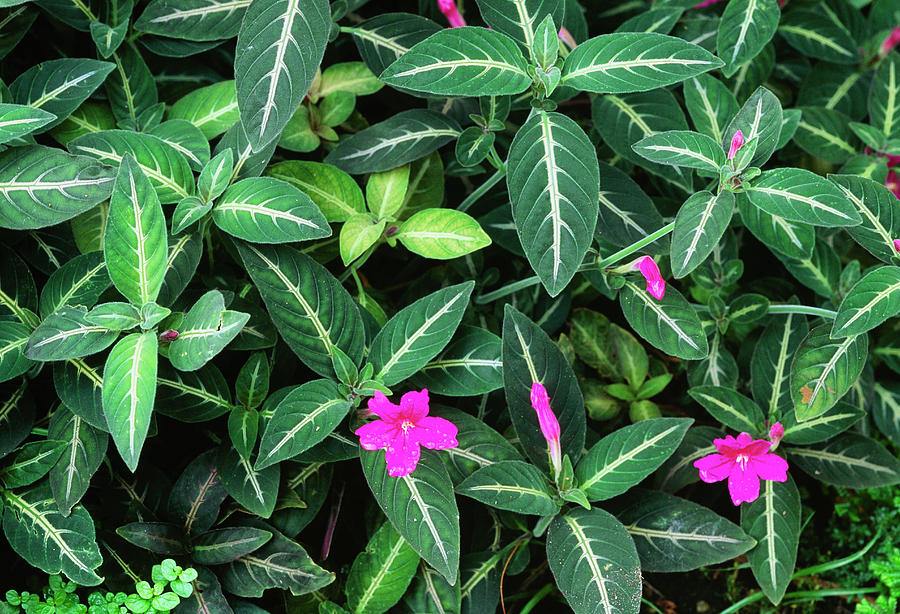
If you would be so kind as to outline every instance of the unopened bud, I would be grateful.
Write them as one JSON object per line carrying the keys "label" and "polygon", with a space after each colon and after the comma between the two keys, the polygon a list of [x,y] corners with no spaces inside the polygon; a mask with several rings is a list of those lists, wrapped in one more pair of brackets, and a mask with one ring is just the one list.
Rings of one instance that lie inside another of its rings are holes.
{"label": "unopened bud", "polygon": [[160,341],[165,342],[171,342],[177,339],[179,335],[178,331],[170,329],[160,334],[159,337]]}

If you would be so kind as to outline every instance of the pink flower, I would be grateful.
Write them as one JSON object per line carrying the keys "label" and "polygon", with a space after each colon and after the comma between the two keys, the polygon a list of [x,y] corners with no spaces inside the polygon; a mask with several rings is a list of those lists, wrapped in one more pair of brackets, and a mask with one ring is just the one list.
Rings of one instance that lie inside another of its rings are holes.
{"label": "pink flower", "polygon": [[565,45],[571,49],[573,49],[578,45],[574,38],[571,34],[565,27],[561,27],[558,32],[558,37]]}
{"label": "pink flower", "polygon": [[447,19],[451,28],[466,26],[466,22],[459,12],[455,0],[437,0],[438,7],[441,12]]}
{"label": "pink flower", "polygon": [[892,170],[888,172],[887,178],[885,182],[885,186],[896,196],[900,199],[900,178],[896,172]]}
{"label": "pink flower", "polygon": [[428,416],[429,408],[428,390],[424,388],[421,392],[411,391],[404,394],[401,398],[399,406],[391,403],[383,393],[376,391],[374,397],[368,401],[368,409],[381,419],[361,426],[354,433],[360,437],[360,443],[363,448],[370,451],[385,448],[385,457],[389,476],[396,477],[407,475],[414,471],[420,458],[420,446],[430,449],[444,449],[459,446],[456,437],[458,430],[454,424],[443,418]]}
{"label": "pink flower", "polygon": [[894,28],[888,36],[883,42],[880,49],[880,54],[885,57],[890,51],[900,43],[900,26]]}
{"label": "pink flower", "polygon": [[639,270],[645,278],[647,282],[647,292],[660,301],[664,298],[666,281],[661,276],[658,266],[651,256],[646,256],[637,260],[632,266],[632,270]]}
{"label": "pink flower", "polygon": [[701,2],[694,6],[692,7],[695,9],[704,8],[704,7],[712,5],[717,3],[721,0],[706,0],[702,2]]}
{"label": "pink flower", "polygon": [[548,444],[550,459],[555,476],[558,476],[562,466],[562,460],[560,438],[561,433],[558,421],[550,406],[550,398],[544,386],[538,382],[534,382],[530,394],[530,401],[537,414],[539,426]]}
{"label": "pink flower", "polygon": [[738,150],[743,146],[744,142],[744,137],[741,130],[737,130],[733,136],[731,141],[730,148],[727,158],[729,159],[733,159]]}
{"label": "pink flower", "polygon": [[759,495],[759,479],[786,482],[787,476],[788,462],[780,456],[770,453],[771,442],[763,440],[755,440],[747,433],[740,433],[737,438],[728,435],[723,439],[715,439],[714,443],[718,451],[694,462],[693,466],[699,469],[699,476],[704,482],[712,483],[727,479],[730,494],[734,505],[755,501]]}
{"label": "pink flower", "polygon": [[770,451],[775,449],[779,444],[785,433],[785,430],[783,426],[780,422],[776,422],[769,428],[769,438],[771,442],[771,446]]}
{"label": "pink flower", "polygon": [[893,242],[895,250],[899,252],[897,253],[900,253],[900,239],[894,239]]}

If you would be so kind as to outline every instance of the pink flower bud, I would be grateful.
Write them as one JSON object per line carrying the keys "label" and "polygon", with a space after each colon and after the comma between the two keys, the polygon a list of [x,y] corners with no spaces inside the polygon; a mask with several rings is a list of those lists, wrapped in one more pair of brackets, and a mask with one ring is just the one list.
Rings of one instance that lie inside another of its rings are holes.
{"label": "pink flower bud", "polygon": [[559,29],[558,35],[559,39],[568,47],[573,50],[577,46],[577,42],[576,42],[571,34],[564,26]]}
{"label": "pink flower bud", "polygon": [[770,450],[774,450],[778,445],[783,437],[785,432],[783,425],[779,422],[775,422],[769,429],[769,437],[771,442],[771,446]]}
{"label": "pink flower bud", "polygon": [[451,28],[466,26],[466,22],[459,12],[455,0],[437,0],[438,7],[441,12],[447,19]]}
{"label": "pink flower bud", "polygon": [[900,239],[894,239],[893,242],[895,250],[899,252],[897,253],[900,253]]}
{"label": "pink flower bud", "polygon": [[733,159],[738,150],[743,146],[744,142],[744,137],[741,130],[735,132],[731,141],[730,148],[728,155],[728,159]]}
{"label": "pink flower bud", "polygon": [[706,0],[704,1],[699,3],[693,6],[694,9],[697,9],[706,7],[715,4],[721,0]]}
{"label": "pink flower bud", "polygon": [[638,259],[632,267],[633,270],[639,270],[646,280],[647,284],[646,291],[658,300],[664,299],[666,282],[662,277],[658,267],[653,258],[649,256]]}
{"label": "pink flower bud", "polygon": [[167,342],[171,342],[177,339],[179,335],[178,331],[170,329],[160,334],[159,337],[160,341]]}
{"label": "pink flower bud", "polygon": [[888,36],[883,42],[880,48],[880,54],[885,57],[890,51],[900,43],[900,26],[894,28]]}
{"label": "pink flower bud", "polygon": [[539,426],[548,444],[551,463],[555,476],[558,476],[562,466],[562,460],[560,440],[560,427],[557,419],[550,406],[550,398],[544,386],[538,382],[534,382],[531,390],[530,401],[537,414]]}

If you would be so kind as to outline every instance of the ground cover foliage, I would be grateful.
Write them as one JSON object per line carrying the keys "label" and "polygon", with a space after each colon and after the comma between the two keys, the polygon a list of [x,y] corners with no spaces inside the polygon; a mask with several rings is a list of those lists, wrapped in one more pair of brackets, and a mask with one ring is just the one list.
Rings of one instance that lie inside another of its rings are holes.
{"label": "ground cover foliage", "polygon": [[[492,612],[545,610],[613,614],[655,611],[679,595],[659,593],[711,567],[748,569],[736,594],[754,604],[797,603],[791,579],[838,567],[796,568],[815,538],[809,517],[833,513],[834,488],[875,489],[900,483],[900,212],[895,164],[900,160],[900,0],[665,0],[591,4],[568,0],[481,0],[392,4],[361,0],[0,0],[0,505],[8,611],[381,613]],[[887,611],[897,594],[889,542],[874,569],[887,589],[865,612]],[[873,575],[865,588],[827,593],[851,599],[878,590]],[[842,519],[860,513],[839,503]]]}

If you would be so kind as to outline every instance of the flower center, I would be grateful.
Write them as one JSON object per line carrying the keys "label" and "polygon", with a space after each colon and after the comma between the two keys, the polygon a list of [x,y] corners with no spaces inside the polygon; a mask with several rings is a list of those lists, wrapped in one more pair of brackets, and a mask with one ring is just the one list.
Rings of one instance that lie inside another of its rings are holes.
{"label": "flower center", "polygon": [[414,423],[409,420],[403,420],[401,423],[400,427],[404,433],[404,435],[408,433],[410,429],[414,428]]}
{"label": "flower center", "polygon": [[749,456],[745,454],[739,454],[736,459],[736,462],[739,464],[742,471],[745,470],[747,462],[749,461]]}

